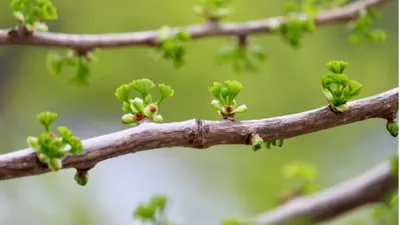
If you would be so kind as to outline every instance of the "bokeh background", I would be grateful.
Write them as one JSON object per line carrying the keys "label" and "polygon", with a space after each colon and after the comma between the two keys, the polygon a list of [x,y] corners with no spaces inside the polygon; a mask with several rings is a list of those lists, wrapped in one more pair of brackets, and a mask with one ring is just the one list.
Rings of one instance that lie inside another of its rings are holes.
{"label": "bokeh background", "polygon": [[[46,69],[47,48],[12,46],[0,46],[0,152],[4,153],[26,148],[26,137],[39,134],[43,129],[34,118],[39,112],[47,110],[58,112],[59,118],[55,125],[66,125],[83,139],[126,129],[120,122],[121,104],[113,94],[119,85],[141,78],[150,78],[156,83],[164,82],[175,88],[175,96],[165,102],[161,112],[167,122],[199,118],[217,120],[218,116],[209,104],[212,98],[207,89],[214,81],[237,79],[245,86],[238,98],[238,103],[245,103],[250,111],[239,115],[237,119],[252,119],[272,117],[295,113],[323,106],[327,103],[319,87],[321,76],[326,72],[325,63],[331,60],[344,60],[350,63],[346,74],[365,85],[359,98],[377,94],[398,86],[398,2],[393,1],[381,7],[382,19],[375,26],[387,30],[388,38],[385,43],[352,44],[347,41],[349,32],[343,24],[319,28],[314,35],[306,35],[302,49],[294,50],[279,37],[268,34],[257,35],[255,41],[267,49],[268,59],[260,65],[260,73],[236,75],[229,66],[217,66],[214,59],[216,51],[230,39],[226,37],[216,37],[189,41],[186,66],[178,70],[173,69],[171,63],[161,60],[156,62],[148,56],[149,47],[128,47],[95,51],[99,61],[93,64],[89,88],[66,85],[73,74],[73,70],[65,70],[61,76],[52,76]],[[301,161],[315,165],[318,169],[318,183],[324,188],[362,173],[397,152],[397,140],[387,133],[384,120],[370,120],[286,140],[283,148],[265,149],[255,153],[247,146],[218,146],[203,150],[176,148],[147,151],[111,159],[98,164],[90,173],[89,185],[82,187],[73,181],[74,169],[0,182],[0,224],[9,225],[35,224],[48,225],[97,224],[137,224],[132,217],[132,211],[139,203],[147,200],[154,194],[166,194],[171,200],[167,215],[182,224],[200,225],[217,224],[227,216],[250,217],[271,208],[279,195],[287,188],[289,183],[282,175],[282,169],[288,162]],[[177,26],[204,22],[190,10],[197,0],[184,1],[72,0],[53,0],[59,11],[59,21],[49,23],[51,31],[71,33],[109,33],[158,29],[164,25]],[[282,15],[285,1],[276,0],[234,1],[235,13],[225,21],[244,21]],[[323,224],[338,225],[358,220],[367,225],[371,220],[370,207],[365,207]],[[0,4],[0,27],[7,28],[16,24],[9,8],[10,1],[2,0]]]}

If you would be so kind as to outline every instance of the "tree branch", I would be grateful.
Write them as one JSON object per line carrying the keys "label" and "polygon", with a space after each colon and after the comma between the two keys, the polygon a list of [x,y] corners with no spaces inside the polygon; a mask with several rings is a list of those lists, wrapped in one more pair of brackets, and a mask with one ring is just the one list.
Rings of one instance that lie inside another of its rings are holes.
{"label": "tree branch", "polygon": [[314,194],[308,197],[299,197],[275,209],[262,214],[253,219],[255,225],[276,225],[293,224],[296,220],[315,222],[325,221],[333,218],[343,213],[364,205],[374,203],[379,203],[398,187],[398,179],[392,174],[389,162],[386,162],[377,166],[371,170],[353,179]]}
{"label": "tree branch", "polygon": [[[36,32],[31,35],[9,35],[9,30],[0,30],[0,45],[25,45],[42,46],[63,47],[84,50],[92,50],[96,48],[110,48],[123,46],[152,45],[158,40],[161,31],[146,31],[115,34],[102,34],[98,35],[90,34],[71,34],[47,32]],[[193,39],[214,36],[237,36],[247,34],[254,34],[271,32],[274,27],[281,25],[285,22],[285,17],[273,17],[267,19],[257,20],[241,23],[212,23],[192,25],[185,27],[179,27],[171,28],[171,35],[182,29],[186,29],[190,32]],[[349,21],[356,18],[359,14],[360,10],[379,6],[391,0],[359,0],[355,2],[336,9],[331,10],[320,13],[316,18],[316,25],[319,26]],[[299,19],[306,19],[306,14],[299,14]]]}
{"label": "tree branch", "polygon": [[[327,106],[313,110],[285,116],[258,120],[234,121],[225,120],[219,121],[211,121],[198,119],[164,124],[144,123],[136,127],[113,133],[89,139],[83,141],[84,151],[79,155],[66,157],[63,161],[63,168],[70,168],[85,169],[92,168],[98,162],[121,155],[147,150],[174,147],[186,147],[202,149],[217,145],[236,144],[248,144],[247,140],[250,134],[257,133],[265,140],[287,139],[293,137],[373,118],[392,118],[398,110],[398,87],[389,91],[370,97],[348,103],[350,110],[340,114],[334,112]],[[8,179],[44,173],[50,171],[39,162],[34,151],[30,149],[18,151],[0,155],[0,180]]]}

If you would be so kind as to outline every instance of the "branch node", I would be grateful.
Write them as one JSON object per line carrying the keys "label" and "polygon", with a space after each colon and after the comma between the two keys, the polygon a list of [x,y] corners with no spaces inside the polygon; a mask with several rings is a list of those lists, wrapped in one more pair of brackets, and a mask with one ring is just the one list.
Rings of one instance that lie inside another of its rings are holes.
{"label": "branch node", "polygon": [[8,38],[19,38],[26,37],[32,34],[32,33],[28,31],[24,25],[19,25],[15,27],[10,29],[9,30],[7,34],[8,34]]}
{"label": "branch node", "polygon": [[188,132],[188,141],[193,147],[198,149],[202,149],[206,148],[206,137],[209,131],[209,127],[205,125],[201,119],[195,119],[196,124],[197,126],[192,130]]}

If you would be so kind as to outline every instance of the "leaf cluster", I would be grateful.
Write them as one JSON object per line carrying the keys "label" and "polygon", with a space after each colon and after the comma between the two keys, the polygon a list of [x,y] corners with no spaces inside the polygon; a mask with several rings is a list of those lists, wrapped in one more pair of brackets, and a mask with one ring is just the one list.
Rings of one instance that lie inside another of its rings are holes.
{"label": "leaf cluster", "polygon": [[[313,33],[315,29],[315,17],[319,10],[317,6],[317,1],[305,0],[300,4],[295,1],[290,1],[286,3],[285,8],[285,21],[280,27],[276,28],[280,33],[284,40],[290,44],[294,48],[298,48],[301,46],[303,37],[305,33]],[[306,18],[300,18],[298,12],[303,12],[306,14]]]}
{"label": "leaf cluster", "polygon": [[185,62],[185,56],[187,51],[186,42],[191,38],[191,34],[186,30],[182,30],[178,31],[175,35],[169,35],[169,27],[166,26],[161,29],[161,34],[157,44],[156,48],[150,52],[152,57],[156,60],[162,58],[168,61],[172,61],[174,68],[179,68],[183,66]]}
{"label": "leaf cluster", "polygon": [[237,113],[242,113],[247,111],[246,105],[241,105],[237,107],[236,101],[235,99],[243,87],[241,83],[235,80],[231,81],[226,79],[223,84],[216,82],[214,82],[212,87],[209,87],[209,91],[215,99],[213,99],[211,103],[212,107],[216,109],[221,116],[228,117],[233,117]]}
{"label": "leaf cluster", "polygon": [[28,32],[41,31],[48,31],[48,26],[44,23],[40,21],[47,20],[56,20],[58,16],[57,11],[54,5],[51,0],[11,0],[11,7],[14,16],[19,22],[25,26]]}
{"label": "leaf cluster", "polygon": [[62,71],[65,66],[74,67],[76,71],[75,73],[75,77],[70,80],[70,83],[75,84],[84,85],[88,85],[88,78],[90,75],[90,70],[89,63],[96,60],[90,52],[85,55],[78,55],[74,50],[69,50],[62,54],[55,52],[49,52],[47,60],[47,66],[50,71],[53,75],[59,75]]}
{"label": "leaf cluster", "polygon": [[62,167],[62,158],[69,154],[77,155],[82,151],[83,147],[80,139],[75,136],[73,136],[73,132],[67,128],[63,126],[56,127],[61,137],[57,137],[54,133],[51,132],[51,126],[53,122],[57,119],[57,114],[50,112],[42,112],[37,115],[37,119],[44,127],[46,131],[41,134],[38,138],[31,136],[27,138],[27,142],[29,146],[37,152],[40,162],[47,164],[50,169],[54,171],[59,171]]}
{"label": "leaf cluster", "polygon": [[379,18],[378,12],[373,9],[366,10],[364,9],[360,11],[360,13],[358,19],[349,23],[352,31],[349,37],[349,41],[353,43],[361,43],[365,41],[376,42],[382,42],[386,40],[387,39],[387,35],[385,31],[380,29],[373,29],[371,28],[373,24],[374,20],[380,19]]}
{"label": "leaf cluster", "polygon": [[238,73],[247,72],[258,72],[257,63],[258,62],[260,63],[266,60],[266,53],[265,49],[261,46],[257,44],[252,40],[244,45],[241,43],[240,38],[234,38],[225,45],[220,48],[217,52],[216,56],[216,60],[217,64],[221,65],[230,64],[233,70]]}
{"label": "leaf cluster", "polygon": [[[123,105],[122,109],[126,114],[122,117],[122,121],[124,124],[137,125],[142,120],[146,118],[154,122],[159,123],[163,123],[163,117],[157,114],[159,109],[160,104],[166,99],[171,97],[174,95],[174,91],[171,87],[164,84],[160,84],[158,85],[160,92],[160,99],[154,103],[150,92],[156,85],[150,80],[145,78],[143,79],[135,80],[130,83],[121,85],[115,92],[116,97],[122,101],[123,101]],[[137,97],[133,99],[130,98],[130,94],[133,89],[140,94],[141,98]]]}
{"label": "leaf cluster", "polygon": [[327,97],[329,104],[333,110],[340,112],[348,111],[347,101],[355,97],[360,93],[362,86],[360,83],[354,80],[349,80],[347,76],[343,73],[345,69],[348,65],[348,63],[343,61],[331,61],[327,63],[328,73],[322,77],[321,87],[324,94]]}
{"label": "leaf cluster", "polygon": [[234,1],[232,0],[202,0],[200,5],[196,5],[192,8],[196,14],[209,20],[219,20],[228,16],[232,14],[233,10],[228,6]]}

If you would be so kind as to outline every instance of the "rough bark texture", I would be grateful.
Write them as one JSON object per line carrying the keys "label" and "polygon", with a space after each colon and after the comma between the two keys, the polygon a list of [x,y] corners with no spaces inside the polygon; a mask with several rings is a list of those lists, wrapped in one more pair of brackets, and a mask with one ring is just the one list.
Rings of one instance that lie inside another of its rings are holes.
{"label": "rough bark texture", "polygon": [[[63,168],[72,168],[85,169],[93,167],[98,162],[121,155],[147,150],[174,147],[186,147],[202,149],[217,145],[231,144],[247,144],[248,136],[253,133],[257,133],[265,140],[286,139],[297,136],[373,118],[392,118],[398,110],[398,87],[389,91],[370,97],[348,103],[350,110],[343,113],[335,113],[327,106],[317,109],[296,114],[273,118],[242,121],[212,121],[196,119],[180,122],[162,124],[144,123],[136,127],[113,133],[89,139],[83,141],[84,151],[79,155],[66,157],[63,161]],[[0,155],[0,180],[8,179],[44,173],[50,171],[39,162],[36,157],[36,153],[31,149],[26,149],[18,151]],[[385,131],[386,122],[382,120],[382,131]]]}
{"label": "rough bark texture", "polygon": [[[47,46],[72,48],[81,51],[89,51],[98,48],[110,48],[124,46],[147,45],[154,45],[157,41],[160,34],[160,30],[113,34],[102,34],[98,35],[82,34],[71,34],[47,32],[37,32],[27,37],[24,32],[20,33],[16,31],[9,35],[9,30],[0,30],[0,45],[24,45]],[[273,28],[277,26],[282,25],[285,21],[284,17],[274,17],[261,20],[252,21],[241,23],[222,23],[210,22],[210,23],[171,28],[171,35],[182,29],[186,29],[190,32],[193,39],[214,36],[241,36],[249,34],[265,33],[272,32]],[[360,0],[346,5],[342,7],[320,13],[316,18],[316,25],[320,26],[329,24],[346,22],[356,18],[359,14],[360,10],[379,6],[390,1],[390,0]],[[305,14],[299,14],[299,19],[306,19]]]}
{"label": "rough bark texture", "polygon": [[398,180],[391,171],[390,164],[386,162],[365,173],[358,177],[317,193],[311,196],[297,198],[275,209],[262,214],[253,219],[255,225],[283,225],[292,224],[296,221],[306,221],[314,223],[331,219],[343,213],[363,205],[382,202],[381,201],[398,188]]}

